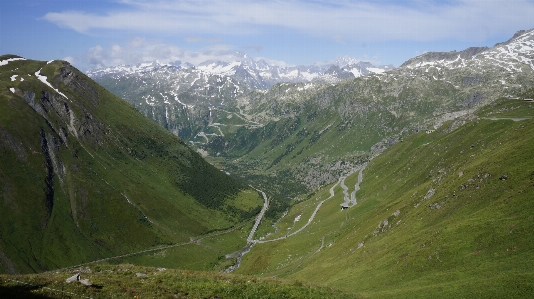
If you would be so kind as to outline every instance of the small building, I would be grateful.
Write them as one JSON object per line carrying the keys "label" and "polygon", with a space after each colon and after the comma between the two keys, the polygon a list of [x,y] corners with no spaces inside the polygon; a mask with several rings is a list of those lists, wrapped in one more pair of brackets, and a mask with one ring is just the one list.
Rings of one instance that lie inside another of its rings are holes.
{"label": "small building", "polygon": [[530,98],[525,98],[524,101],[527,102],[534,102],[534,99]]}

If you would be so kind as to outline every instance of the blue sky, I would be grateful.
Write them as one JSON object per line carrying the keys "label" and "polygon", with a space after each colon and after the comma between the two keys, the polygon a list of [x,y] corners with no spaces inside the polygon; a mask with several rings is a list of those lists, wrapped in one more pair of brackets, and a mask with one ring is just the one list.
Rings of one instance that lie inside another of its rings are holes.
{"label": "blue sky", "polygon": [[289,0],[285,1],[221,0],[41,0],[0,0],[0,54],[15,54],[31,59],[47,60],[66,59],[82,70],[158,59],[162,62],[180,60],[196,64],[209,59],[232,60],[236,51],[282,65],[304,65],[335,60],[342,55],[378,64],[391,64],[398,66],[408,59],[427,51],[439,51],[462,50],[470,46],[490,46],[508,39],[518,30],[534,28],[534,0],[451,0],[447,1],[413,0],[402,1],[384,0]]}

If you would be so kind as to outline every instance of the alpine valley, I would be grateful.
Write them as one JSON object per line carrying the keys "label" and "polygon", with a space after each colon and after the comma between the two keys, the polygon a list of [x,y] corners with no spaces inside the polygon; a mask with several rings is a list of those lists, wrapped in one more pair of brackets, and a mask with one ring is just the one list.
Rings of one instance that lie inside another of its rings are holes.
{"label": "alpine valley", "polygon": [[[474,47],[460,51],[424,53],[395,68],[342,58],[331,64],[280,68],[239,53],[233,62],[208,61],[197,65],[154,62],[90,71],[87,77],[65,61],[35,61],[12,55],[0,56],[0,251],[0,295],[40,298],[86,297],[229,298],[525,298],[534,296],[534,95],[534,30],[520,30],[509,40],[490,47]],[[64,282],[77,272],[92,282],[92,286]]]}

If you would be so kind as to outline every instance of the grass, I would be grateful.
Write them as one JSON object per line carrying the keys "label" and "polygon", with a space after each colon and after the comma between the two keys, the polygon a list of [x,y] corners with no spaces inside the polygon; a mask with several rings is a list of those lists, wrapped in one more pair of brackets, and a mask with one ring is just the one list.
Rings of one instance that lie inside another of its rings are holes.
{"label": "grass", "polygon": [[[468,297],[521,298],[534,295],[533,232],[534,207],[530,199],[534,194],[534,176],[533,143],[529,137],[533,134],[532,120],[518,121],[477,119],[451,131],[452,121],[431,134],[421,133],[412,134],[373,160],[364,171],[364,179],[357,195],[358,205],[342,212],[338,210],[342,198],[341,190],[336,190],[336,196],[322,207],[313,224],[299,234],[279,242],[259,244],[246,255],[239,273],[292,278],[332,287],[371,298],[432,298]],[[530,105],[515,103],[507,108],[508,115],[522,116],[531,114]],[[481,117],[498,115],[494,109],[480,112]],[[345,184],[352,187],[356,179],[354,174]],[[296,205],[289,215],[294,215],[304,204]],[[318,252],[323,237],[325,246]],[[326,193],[326,188],[319,192]]]}
{"label": "grass", "polygon": [[230,258],[226,259],[226,255],[233,253],[246,246],[246,239],[252,227],[252,220],[237,226],[235,230],[229,231],[214,232],[202,237],[200,237],[192,242],[171,248],[133,256],[125,258],[111,260],[114,264],[129,263],[137,265],[196,270],[207,270],[220,271],[234,264],[236,259]]}
{"label": "grass", "polygon": [[[533,116],[531,103],[501,99],[478,113],[480,117],[456,128],[461,119],[448,122],[431,134],[419,133],[408,136],[368,164],[355,207],[342,211],[338,208],[344,197],[339,186],[334,189],[336,195],[325,202],[310,225],[300,233],[283,240],[256,245],[244,258],[238,273],[256,275],[247,277],[180,270],[159,270],[145,266],[219,270],[234,262],[224,256],[242,247],[254,215],[262,202],[257,192],[246,188],[205,163],[172,135],[142,118],[129,106],[93,84],[81,85],[89,97],[80,96],[78,87],[66,86],[59,78],[62,62],[16,61],[8,65],[9,71],[0,72],[0,93],[6,100],[0,103],[2,155],[0,177],[2,183],[0,207],[7,212],[1,220],[0,265],[4,272],[35,272],[63,267],[84,261],[170,244],[184,245],[91,266],[89,276],[96,286],[89,288],[63,282],[73,272],[59,271],[53,275],[2,276],[0,291],[9,296],[20,291],[35,297],[54,297],[59,289],[97,298],[144,296],[204,298],[226,297],[300,298],[353,297],[330,288],[371,298],[530,297],[534,292],[534,207],[531,200],[534,190],[533,129],[533,119],[515,122],[505,118]],[[287,186],[294,185],[285,169],[306,161],[303,157],[318,154],[339,158],[343,154],[352,162],[360,161],[361,150],[391,131],[384,126],[361,132],[359,139],[333,146],[339,132],[357,132],[357,126],[345,131],[351,124],[339,121],[327,130],[332,114],[323,114],[319,123],[291,117],[266,126],[260,144],[249,153],[248,163],[265,167],[265,161],[271,161],[272,172],[263,179],[278,173]],[[84,138],[66,134],[61,144],[61,126],[68,126],[60,109],[52,104],[46,121],[8,88],[32,92],[38,96],[42,89],[53,92],[29,75],[41,68],[43,73],[70,98],[76,100],[68,111],[87,122]],[[295,231],[304,225],[319,201],[329,197],[329,186],[301,198],[277,224],[278,233],[271,227],[275,218],[264,221],[256,235],[271,239]],[[373,110],[368,114],[376,124],[404,125],[390,115]],[[420,114],[431,113],[432,104],[419,104]],[[12,72],[26,77],[24,81],[10,81]],[[352,187],[357,179],[357,173],[347,178],[346,185]],[[322,137],[316,140],[310,132],[324,129]],[[43,139],[50,144],[50,154],[43,153]],[[49,174],[41,170],[55,168],[51,186]],[[101,95],[96,102],[91,96],[92,88]],[[56,161],[61,161],[67,171],[62,175]],[[262,175],[256,167],[245,175]],[[148,274],[146,278],[133,277],[138,272]],[[53,203],[47,200],[52,188],[54,192]],[[10,279],[16,278],[32,285],[23,285]],[[273,275],[291,280],[272,280]],[[300,280],[321,287],[305,286]],[[277,212],[281,213],[285,207],[279,204]],[[118,264],[135,262],[138,266]],[[224,232],[235,224],[236,229]]]}
{"label": "grass", "polygon": [[[358,296],[348,294],[329,288],[312,286],[298,281],[276,279],[272,278],[260,278],[218,273],[144,267],[129,264],[117,265],[109,265],[103,264],[67,272],[59,272],[18,276],[0,275],[0,295],[23,298],[63,298],[67,296],[97,298],[131,298],[135,296],[142,298],[278,298],[361,298]],[[81,271],[81,279],[89,279],[93,285],[88,287],[76,282],[70,283],[64,282],[67,278]],[[146,277],[138,277],[137,273],[146,274]]]}
{"label": "grass", "polygon": [[[0,256],[7,256],[0,263],[0,272],[18,273],[37,272],[65,267],[95,260],[188,241],[211,232],[225,230],[252,219],[263,205],[262,197],[253,189],[213,167],[172,134],[143,116],[127,103],[116,97],[64,62],[56,61],[50,63],[30,60],[16,60],[0,67],[0,94],[3,100],[0,104],[0,198],[0,209],[5,212],[0,221]],[[55,88],[66,94],[65,98],[36,78],[35,73],[39,70]],[[213,246],[231,246],[214,250],[228,253],[234,251],[235,246],[222,242]],[[180,259],[205,259],[205,255],[197,255],[191,251]],[[190,264],[198,270],[198,264],[213,267],[211,258],[209,263]],[[1,56],[0,61],[10,57]]]}

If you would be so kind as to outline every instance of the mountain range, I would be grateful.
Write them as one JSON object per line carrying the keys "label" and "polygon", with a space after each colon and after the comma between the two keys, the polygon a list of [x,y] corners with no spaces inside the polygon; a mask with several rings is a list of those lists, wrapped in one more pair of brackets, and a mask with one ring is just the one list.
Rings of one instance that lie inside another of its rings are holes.
{"label": "mountain range", "polygon": [[[244,73],[251,79],[253,71],[244,71],[243,66],[258,72],[274,69],[264,63],[257,63],[248,56],[249,65],[243,62],[223,63],[207,62],[195,68],[187,68],[161,67],[155,64],[132,68],[117,67],[115,74],[111,70],[89,73],[97,82],[129,102],[138,110],[195,147],[205,156],[216,159],[218,164],[249,182],[254,178],[254,183],[291,197],[335,181],[340,175],[352,169],[367,159],[371,148],[377,149],[396,140],[407,133],[439,125],[444,121],[465,114],[502,96],[515,97],[531,85],[533,80],[533,31],[519,31],[512,39],[489,48],[471,48],[461,51],[425,53],[409,60],[396,69],[378,71],[367,64],[346,58],[324,68],[323,77],[307,78],[302,70],[293,69],[297,82],[278,82],[267,90],[253,88],[254,84],[241,84],[248,81],[235,76]],[[355,78],[346,75],[358,65],[363,69],[377,71]],[[337,84],[324,79],[329,74],[335,74]]]}
{"label": "mountain range", "polygon": [[[530,297],[534,292],[532,198],[534,194],[532,124],[534,113],[534,30],[521,30],[509,40],[489,48],[469,48],[462,51],[424,53],[405,62],[398,68],[355,76],[356,68],[342,62],[322,68],[317,78],[305,77],[313,68],[293,69],[294,79],[267,83],[268,74],[281,74],[280,69],[244,56],[252,62],[208,62],[198,65],[150,63],[89,73],[95,82],[64,61],[34,61],[11,55],[0,56],[0,90],[2,98],[0,180],[2,210],[9,211],[0,221],[0,271],[8,273],[58,271],[16,278],[40,284],[29,291],[45,292],[43,286],[56,289],[71,274],[74,265],[103,288],[66,287],[83,296],[111,296],[118,290],[153,294],[152,279],[161,280],[167,290],[160,296],[172,296],[171,277],[160,267],[235,272],[249,278],[241,284],[229,274],[208,278],[203,274],[194,274],[211,292],[188,294],[195,297],[281,296],[290,292],[301,298],[313,292],[303,289],[266,288],[257,277],[279,277],[299,288],[305,282],[313,286],[331,287],[351,295],[373,298]],[[130,264],[160,268],[136,268],[148,273],[147,283],[128,284],[122,280],[134,277]],[[174,295],[183,293],[195,283],[175,283]],[[374,67],[361,63],[359,74]]]}
{"label": "mountain range", "polygon": [[[191,70],[197,70],[198,76],[203,77],[219,76],[228,77],[240,85],[249,89],[268,89],[277,83],[286,82],[325,82],[334,83],[347,78],[363,76],[374,73],[381,73],[395,68],[391,65],[375,66],[369,62],[360,61],[349,57],[341,57],[333,63],[324,63],[307,66],[285,66],[273,65],[261,59],[257,60],[245,54],[236,52],[237,59],[233,61],[218,61],[212,60],[203,62],[195,66],[189,63],[183,63],[179,61],[163,64],[158,61],[148,62],[132,65],[123,65],[89,71],[87,74],[94,79],[104,81],[107,76],[117,77],[137,75],[152,77],[165,74],[169,80],[173,80],[172,76],[180,77],[180,73],[191,74]],[[207,80],[200,78],[196,80]]]}

